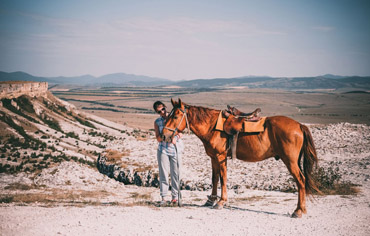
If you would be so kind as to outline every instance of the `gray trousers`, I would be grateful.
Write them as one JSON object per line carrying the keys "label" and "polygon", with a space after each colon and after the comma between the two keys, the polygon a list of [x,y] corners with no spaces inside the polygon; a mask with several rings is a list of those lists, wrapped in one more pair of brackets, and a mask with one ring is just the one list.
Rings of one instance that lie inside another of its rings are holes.
{"label": "gray trousers", "polygon": [[168,194],[169,184],[169,179],[168,175],[170,170],[171,182],[171,191],[172,199],[177,199],[180,186],[180,175],[179,168],[177,167],[181,166],[181,155],[178,151],[176,155],[168,155],[165,153],[161,152],[157,150],[157,157],[159,169],[160,185],[160,196],[165,198]]}

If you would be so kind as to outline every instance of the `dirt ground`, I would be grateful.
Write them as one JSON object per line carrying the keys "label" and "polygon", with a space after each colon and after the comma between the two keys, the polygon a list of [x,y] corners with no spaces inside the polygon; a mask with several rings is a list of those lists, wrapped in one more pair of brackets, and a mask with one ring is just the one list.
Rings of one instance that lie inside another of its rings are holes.
{"label": "dirt ground", "polygon": [[[36,173],[0,174],[1,201],[0,206],[0,235],[208,235],[370,235],[370,154],[369,99],[368,95],[335,94],[296,94],[282,91],[274,94],[268,94],[256,91],[252,93],[226,91],[220,96],[215,96],[214,92],[190,94],[180,97],[190,104],[224,109],[225,104],[235,105],[246,111],[260,106],[265,115],[283,114],[292,116],[309,125],[315,142],[319,158],[319,165],[323,167],[337,169],[343,181],[348,181],[356,185],[357,193],[353,195],[330,195],[318,196],[312,201],[307,201],[307,213],[300,219],[289,218],[297,204],[298,194],[271,190],[291,186],[290,175],[283,163],[272,158],[258,163],[245,163],[237,160],[228,164],[228,190],[229,204],[222,211],[202,206],[211,192],[207,187],[211,182],[211,163],[199,139],[192,134],[184,136],[185,149],[181,171],[182,179],[198,186],[207,186],[194,191],[182,190],[184,207],[159,207],[159,189],[150,187],[141,187],[123,184],[99,173],[96,169],[72,161],[64,162]],[[151,135],[148,139],[125,139],[111,141],[111,148],[130,149],[130,155],[125,157],[126,162],[144,163],[156,167],[156,139]],[[95,115],[100,115],[112,121],[119,121],[135,128],[150,129],[157,115],[117,112],[92,111],[85,110]],[[120,105],[149,109],[155,98],[139,98],[133,102],[121,100]],[[160,98],[170,107],[169,97]],[[86,106],[78,102],[73,102],[78,107]],[[241,188],[232,188],[238,184]]]}
{"label": "dirt ground", "polygon": [[[56,93],[53,95],[66,99],[76,99],[68,101],[80,109],[87,108],[113,108],[117,110],[116,112],[108,110],[83,110],[86,112],[101,116],[121,124],[126,124],[131,127],[139,129],[151,129],[156,115],[152,110],[152,104],[157,100],[163,101],[169,109],[172,109],[171,98],[177,99],[181,98],[183,102],[193,105],[208,107],[216,109],[225,109],[227,104],[238,107],[241,110],[246,112],[255,110],[259,106],[262,110],[261,116],[285,115],[303,123],[312,123],[327,124],[341,122],[345,122],[366,124],[370,125],[370,94],[366,93],[337,93],[329,91],[318,91],[304,92],[277,90],[261,89],[235,88],[231,89],[190,93],[187,89],[181,94],[176,90],[168,92],[167,89],[162,94],[158,92],[158,87],[154,95],[146,94],[142,95],[137,91],[130,93],[130,97],[125,96],[124,92],[120,97],[116,93],[112,93],[115,97],[109,96],[110,92],[106,92],[106,96],[101,96],[97,97],[86,91],[86,93],[76,93],[72,91],[61,94]],[[85,102],[93,100],[111,105],[105,106]],[[145,109],[147,113],[143,113],[140,109]],[[137,93],[136,97],[132,93]]]}

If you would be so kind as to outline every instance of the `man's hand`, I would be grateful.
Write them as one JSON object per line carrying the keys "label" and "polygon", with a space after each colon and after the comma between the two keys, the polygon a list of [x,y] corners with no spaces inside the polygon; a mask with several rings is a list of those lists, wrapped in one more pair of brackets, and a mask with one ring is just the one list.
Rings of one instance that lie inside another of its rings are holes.
{"label": "man's hand", "polygon": [[181,133],[179,133],[173,137],[172,142],[174,144],[176,144],[177,140],[181,138],[183,134]]}

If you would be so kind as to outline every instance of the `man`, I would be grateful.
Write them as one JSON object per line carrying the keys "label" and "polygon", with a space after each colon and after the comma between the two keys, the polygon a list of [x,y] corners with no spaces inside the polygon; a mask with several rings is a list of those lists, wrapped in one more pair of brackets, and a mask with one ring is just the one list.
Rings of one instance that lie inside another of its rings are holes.
{"label": "man", "polygon": [[168,193],[169,185],[168,173],[170,169],[171,183],[171,197],[172,195],[171,205],[175,205],[178,204],[178,199],[180,188],[180,184],[179,169],[181,162],[181,153],[183,145],[181,138],[182,134],[180,133],[175,136],[174,137],[171,142],[165,142],[162,138],[162,132],[166,122],[168,115],[165,104],[160,101],[156,101],[153,105],[153,108],[160,117],[155,120],[154,125],[155,133],[157,141],[159,142],[157,150],[157,157],[159,169],[160,185],[161,206],[167,205],[166,198]]}

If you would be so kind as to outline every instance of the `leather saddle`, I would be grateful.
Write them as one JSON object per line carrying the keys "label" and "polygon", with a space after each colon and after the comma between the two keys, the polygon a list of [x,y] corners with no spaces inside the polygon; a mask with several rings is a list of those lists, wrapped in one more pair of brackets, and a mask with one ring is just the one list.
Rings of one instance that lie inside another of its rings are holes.
{"label": "leather saddle", "polygon": [[227,105],[227,110],[223,111],[224,116],[227,117],[226,121],[224,122],[224,126],[223,128],[225,132],[229,135],[229,147],[231,147],[232,155],[232,159],[235,160],[236,158],[236,149],[238,137],[239,133],[243,131],[245,121],[249,121],[253,122],[258,121],[262,118],[259,115],[262,109],[258,108],[256,110],[251,113],[246,113],[242,112],[236,108],[231,106]]}

